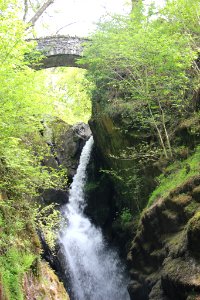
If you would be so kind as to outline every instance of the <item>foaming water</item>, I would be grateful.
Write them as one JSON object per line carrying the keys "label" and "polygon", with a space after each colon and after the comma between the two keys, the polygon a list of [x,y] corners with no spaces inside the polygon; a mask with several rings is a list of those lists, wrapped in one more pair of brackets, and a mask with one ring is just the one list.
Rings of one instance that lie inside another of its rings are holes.
{"label": "foaming water", "polygon": [[86,179],[86,168],[89,161],[93,143],[93,138],[91,137],[87,142],[83,149],[76,175],[75,175],[70,189],[69,202],[64,209],[64,213],[68,221],[68,223],[60,235],[59,239],[63,249],[67,269],[69,274],[72,293],[74,300],[126,300],[130,299],[127,290],[126,291],[127,281],[123,267],[116,252],[109,249],[103,237],[101,230],[94,226],[84,214],[83,211],[85,206],[84,195],[84,187]]}

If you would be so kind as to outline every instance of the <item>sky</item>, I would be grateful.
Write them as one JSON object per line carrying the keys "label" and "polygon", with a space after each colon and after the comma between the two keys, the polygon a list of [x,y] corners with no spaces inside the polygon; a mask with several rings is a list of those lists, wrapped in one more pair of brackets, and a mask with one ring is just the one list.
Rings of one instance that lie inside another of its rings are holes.
{"label": "sky", "polygon": [[[36,30],[37,36],[46,36],[56,34],[72,35],[81,36],[86,36],[95,29],[95,24],[101,17],[107,13],[112,13],[127,14],[130,12],[131,4],[130,6],[131,0],[55,0],[54,4],[53,4],[48,8],[47,13],[44,14],[36,24]],[[157,5],[161,5],[165,0],[156,0]],[[145,0],[145,3],[148,5],[152,0]]]}

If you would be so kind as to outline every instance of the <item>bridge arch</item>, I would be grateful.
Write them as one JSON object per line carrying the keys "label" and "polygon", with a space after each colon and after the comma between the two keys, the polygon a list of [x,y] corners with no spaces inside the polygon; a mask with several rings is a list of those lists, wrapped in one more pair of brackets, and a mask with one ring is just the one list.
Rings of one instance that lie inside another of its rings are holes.
{"label": "bridge arch", "polygon": [[37,42],[37,50],[43,53],[46,56],[42,60],[39,65],[35,66],[31,66],[36,70],[62,66],[67,67],[74,67],[85,68],[85,66],[81,66],[77,64],[77,59],[82,57],[83,49],[83,43],[89,40],[84,38],[65,36],[50,36],[52,37],[47,37],[37,38],[33,40]]}

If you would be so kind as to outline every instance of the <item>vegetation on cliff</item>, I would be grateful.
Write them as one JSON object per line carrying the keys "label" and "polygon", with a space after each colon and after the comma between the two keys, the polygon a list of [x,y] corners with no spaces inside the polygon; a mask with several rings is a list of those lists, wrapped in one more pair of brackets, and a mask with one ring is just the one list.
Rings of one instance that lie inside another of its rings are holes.
{"label": "vegetation on cliff", "polygon": [[[43,137],[46,124],[58,117],[62,118],[60,111],[61,107],[69,116],[72,123],[72,117],[76,121],[88,113],[89,116],[90,106],[84,112],[80,112],[81,104],[75,105],[72,98],[76,93],[76,101],[82,94],[80,82],[68,96],[71,101],[65,101],[63,91],[59,93],[47,86],[47,76],[41,72],[32,70],[29,65],[39,62],[40,54],[36,53],[34,43],[26,42],[27,26],[20,18],[21,12],[18,1],[12,0],[0,0],[0,60],[1,64],[0,75],[0,194],[0,299],[24,300],[23,280],[27,271],[37,276],[41,269],[39,262],[42,249],[37,233],[40,232],[50,247],[54,246],[55,238],[60,218],[59,213],[52,204],[47,207],[38,204],[36,200],[42,191],[52,188],[61,189],[66,185],[66,170],[61,167],[54,168],[45,166],[45,162],[51,157],[51,149]],[[59,82],[60,86],[69,84],[70,80],[74,82],[84,77],[81,73],[68,71],[68,78]],[[85,95],[84,104],[88,101]],[[69,108],[73,103],[73,108]],[[38,276],[37,281],[41,281]]]}
{"label": "vegetation on cliff", "polygon": [[101,23],[98,30],[92,37],[92,43],[86,48],[84,61],[89,67],[89,73],[88,77],[96,84],[96,88],[94,89],[95,97],[100,96],[106,110],[112,105],[115,110],[128,107],[131,105],[136,109],[134,117],[140,122],[140,126],[147,128],[154,128],[160,148],[161,148],[165,157],[169,158],[173,156],[172,144],[170,133],[171,128],[177,126],[176,120],[194,111],[198,103],[195,102],[195,94],[199,88],[199,69],[197,61],[199,48],[199,1],[180,1],[168,1],[164,9],[157,11],[153,5],[149,8],[148,12],[144,14],[144,7],[141,0],[135,6],[131,16],[126,17],[116,16],[110,21]]}
{"label": "vegetation on cliff", "polygon": [[107,220],[124,245],[133,233],[129,234],[124,244],[122,231],[126,231],[128,227],[135,230],[131,220],[137,220],[143,209],[146,205],[165,195],[179,185],[181,185],[199,172],[199,151],[197,147],[199,143],[199,74],[199,40],[200,28],[199,23],[200,5],[198,0],[169,0],[163,8],[159,9],[153,5],[146,8],[143,1],[135,1],[131,15],[125,16],[115,16],[101,22],[97,30],[91,37],[92,42],[89,42],[85,49],[85,56],[80,62],[88,66],[87,78],[93,83],[92,98],[92,117],[90,123],[96,145],[101,161],[101,170],[98,174],[108,175],[111,180],[112,188],[112,201],[108,201],[112,206],[112,217],[107,216]]}
{"label": "vegetation on cliff", "polygon": [[59,68],[40,71],[44,75],[46,83],[48,87],[50,97],[54,99],[54,106],[57,114],[59,118],[63,120],[69,124],[74,124],[78,122],[83,122],[87,123],[91,115],[91,108],[90,91],[92,87],[91,83],[87,79],[85,75],[86,71],[85,69],[71,68]]}
{"label": "vegetation on cliff", "polygon": [[157,199],[161,196],[164,197],[168,195],[172,190],[181,185],[188,180],[188,179],[197,175],[199,175],[200,171],[200,150],[199,146],[198,146],[194,154],[189,157],[188,159],[181,161],[182,160],[177,161],[177,160],[172,164],[165,168],[165,173],[161,174],[157,179],[159,184],[158,186],[153,192],[149,200],[148,206],[149,205],[150,205]]}

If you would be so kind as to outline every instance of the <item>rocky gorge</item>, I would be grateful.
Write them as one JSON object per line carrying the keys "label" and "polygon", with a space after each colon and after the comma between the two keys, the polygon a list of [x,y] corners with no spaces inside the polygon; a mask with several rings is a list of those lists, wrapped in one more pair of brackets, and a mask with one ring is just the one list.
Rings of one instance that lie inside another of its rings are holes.
{"label": "rocky gorge", "polygon": [[[176,157],[182,160],[182,165],[172,168],[161,155],[150,159],[145,164],[146,155],[139,161],[132,157],[127,159],[118,156],[126,144],[128,149],[136,145],[139,147],[145,141],[157,140],[155,135],[150,135],[146,132],[138,137],[137,122],[130,118],[122,119],[119,115],[113,116],[104,112],[98,111],[98,116],[93,114],[90,124],[95,143],[92,155],[87,171],[88,177],[85,190],[87,201],[87,205],[85,209],[85,214],[90,217],[95,224],[102,227],[104,233],[111,244],[115,244],[119,248],[121,257],[126,257],[130,276],[130,282],[128,288],[131,299],[144,300],[150,299],[154,300],[199,299],[199,265],[198,261],[199,217],[199,152],[193,151],[199,142],[199,120],[197,116],[180,123],[174,133],[174,142],[180,147]],[[68,138],[69,133],[61,134],[67,149],[71,149],[71,141],[75,139],[79,145],[88,139],[91,133],[86,125],[80,124],[72,128],[74,139]],[[157,189],[156,177],[164,173],[164,180],[175,181],[181,171],[183,172],[181,180],[171,187],[167,187],[161,192],[155,193],[153,205],[151,198]],[[64,275],[64,270],[59,272],[62,268],[62,254],[59,261],[59,248],[57,253],[58,261],[55,255],[54,258],[47,248],[43,255],[52,265],[56,269],[61,279],[66,283],[67,279]],[[139,168],[143,176],[138,187],[138,180],[131,181],[131,185],[127,188],[126,181],[115,179],[115,172],[132,177]],[[131,197],[136,197],[143,200],[138,214],[137,206],[131,202]],[[82,135],[78,134],[77,139],[77,126],[81,128]],[[127,207],[128,217],[124,214],[123,206]],[[73,141],[74,149],[80,149]],[[121,193],[123,187],[128,193]],[[58,149],[54,139],[54,148]],[[138,188],[136,196],[133,191]],[[69,151],[74,155],[77,151]]]}
{"label": "rocky gorge", "polygon": [[[198,227],[199,213],[199,156],[197,152],[193,167],[190,157],[194,156],[194,148],[199,142],[199,117],[180,123],[174,133],[173,142],[179,146],[182,146],[177,154],[177,159],[181,159],[183,173],[180,182],[176,182],[177,170],[169,170],[168,163],[161,157],[147,160],[144,152],[143,162],[141,154],[141,160],[119,157],[119,153],[125,148],[140,146],[145,142],[151,144],[151,140],[156,140],[155,135],[141,134],[138,124],[134,119],[130,119],[127,114],[125,119],[117,114],[113,116],[100,110],[98,105],[98,113],[93,115],[90,124],[99,154],[103,163],[101,167],[109,170],[108,175],[112,192],[111,210],[113,218],[108,221],[111,236],[117,239],[118,245],[122,250],[123,254],[127,254],[131,280],[128,288],[131,299],[143,300],[152,299],[160,300],[191,299],[199,299],[199,261],[198,257],[199,231]],[[175,185],[171,187],[166,185],[162,192],[157,193],[153,204],[148,201],[157,185],[156,179],[160,173],[164,173],[165,180],[174,181]],[[133,177],[134,171],[139,169],[142,174],[139,185],[137,180],[132,181],[132,186],[127,187],[127,182],[117,182],[112,173]],[[123,210],[119,213],[121,203],[125,203],[126,207],[132,212],[132,218],[122,221]],[[130,197],[140,199],[140,208],[139,219],[135,207],[130,204]],[[127,193],[120,194],[122,184]],[[137,189],[137,196],[132,192]]]}
{"label": "rocky gorge", "polygon": [[[130,108],[129,104],[118,102],[105,104],[99,97],[93,101],[93,113],[88,125],[80,124],[71,127],[61,121],[57,120],[51,130],[51,139],[46,132],[43,136],[52,150],[52,158],[47,160],[54,167],[60,163],[68,169],[68,179],[70,183],[75,173],[82,148],[92,133],[94,140],[94,145],[87,171],[87,181],[85,189],[87,204],[84,210],[85,215],[89,217],[96,226],[100,226],[109,243],[119,249],[120,256],[127,261],[130,279],[128,289],[131,299],[144,300],[150,299],[161,300],[179,300],[199,299],[199,264],[198,260],[199,218],[199,169],[199,131],[200,125],[198,111],[184,119],[180,118],[170,128],[172,144],[176,150],[172,160],[165,158],[159,148],[158,138],[153,127],[144,127],[142,122],[137,118],[138,111],[136,107]],[[48,260],[51,265],[65,284],[66,289],[70,289],[68,276],[63,265],[63,253],[58,245],[55,256],[43,241],[44,253],[43,257]],[[44,199],[46,203],[59,201],[57,202],[62,205],[67,202],[68,191],[60,198],[60,191],[51,191],[44,191]]]}
{"label": "rocky gorge", "polygon": [[[170,0],[162,7],[147,5],[142,1],[132,1],[132,11],[126,15],[113,16],[99,23],[91,39],[85,39],[83,57],[81,39],[62,36],[36,39],[40,43],[38,50],[45,54],[45,40],[48,47],[48,61],[52,59],[53,65],[40,65],[40,61],[45,63],[45,57],[36,52],[33,40],[25,40],[27,26],[15,10],[15,0],[0,1],[0,35],[1,62],[0,77],[1,109],[0,118],[0,285],[0,300],[65,300],[200,300],[200,105],[199,20],[200,4],[198,0]],[[43,73],[41,67],[78,66],[75,70],[54,69]],[[30,3],[25,2],[25,17]],[[77,119],[88,123],[76,123]],[[54,1],[47,1],[49,6]]]}

